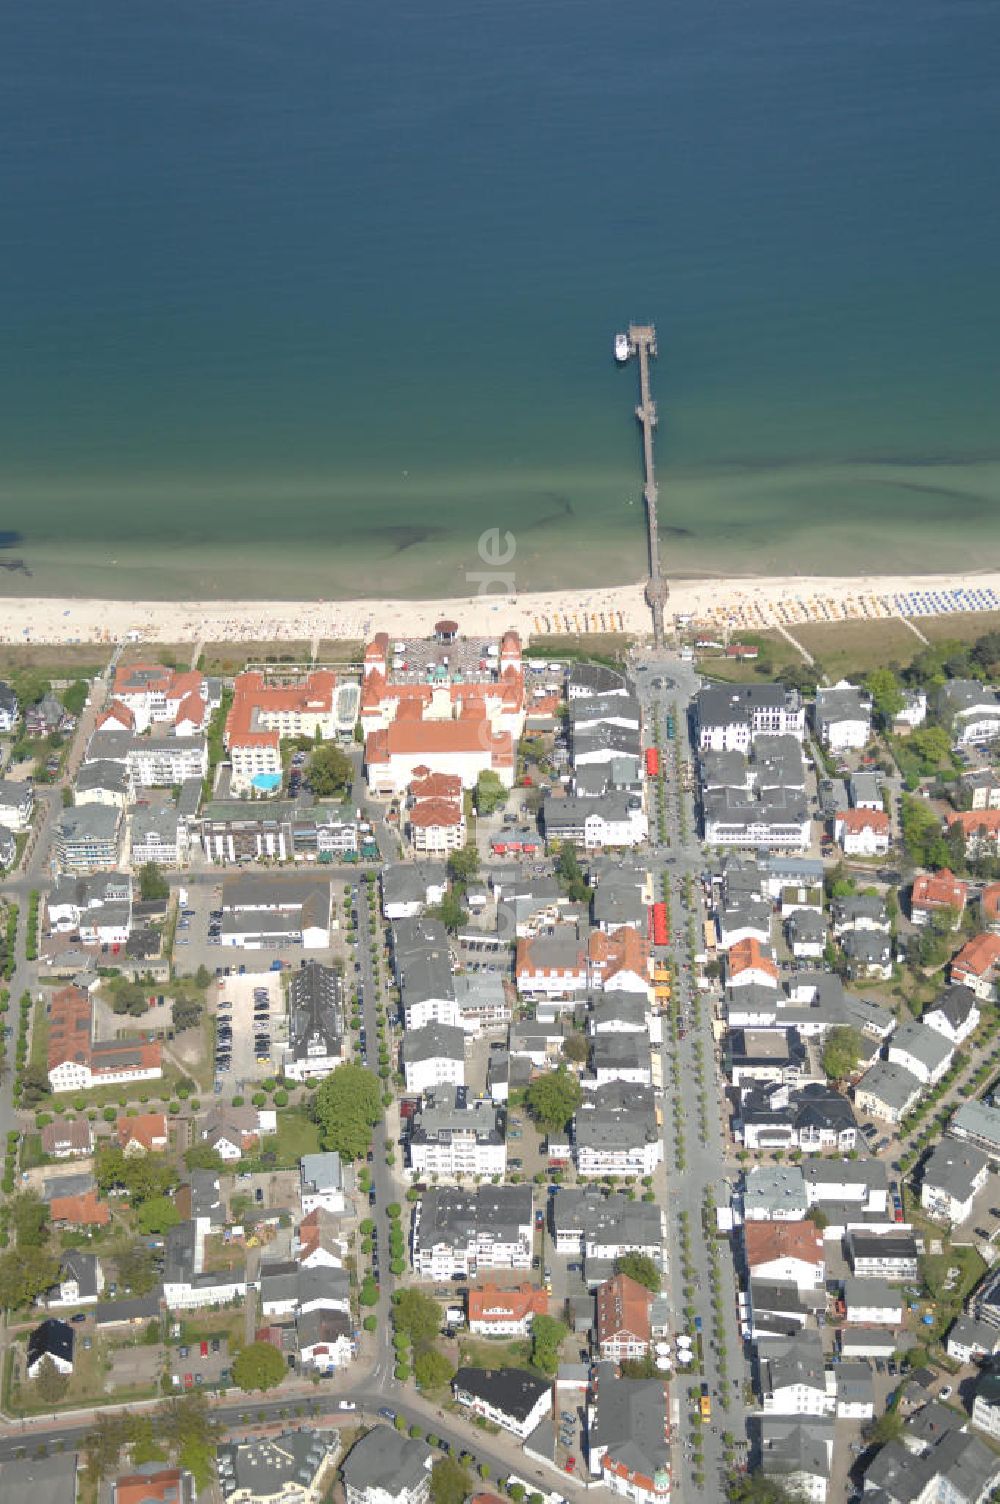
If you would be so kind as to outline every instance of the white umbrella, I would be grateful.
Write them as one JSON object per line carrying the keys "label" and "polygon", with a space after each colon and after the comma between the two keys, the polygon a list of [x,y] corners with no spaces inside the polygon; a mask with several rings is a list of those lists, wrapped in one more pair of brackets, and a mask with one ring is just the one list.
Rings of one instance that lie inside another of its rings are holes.
{"label": "white umbrella", "polygon": [[669,1372],[671,1368],[670,1361],[665,1357],[660,1356],[656,1360],[656,1367],[658,1371],[665,1372]]}
{"label": "white umbrella", "polygon": [[688,1349],[683,1349],[679,1348],[676,1357],[677,1362],[681,1364],[687,1364],[693,1360],[693,1353]]}
{"label": "white umbrella", "polygon": [[655,1344],[655,1352],[657,1356],[666,1356],[670,1354],[671,1350],[670,1342],[662,1341]]}

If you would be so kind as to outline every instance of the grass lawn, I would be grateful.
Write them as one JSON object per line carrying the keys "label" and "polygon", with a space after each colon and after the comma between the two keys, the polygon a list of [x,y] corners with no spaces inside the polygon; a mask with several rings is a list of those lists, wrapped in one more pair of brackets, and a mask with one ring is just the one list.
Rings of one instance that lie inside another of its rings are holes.
{"label": "grass lawn", "polygon": [[[921,1271],[927,1287],[934,1294],[930,1300],[921,1302],[921,1314],[926,1303],[935,1317],[934,1327],[925,1329],[938,1337],[946,1330],[952,1319],[962,1311],[966,1297],[986,1273],[987,1265],[974,1246],[954,1246],[939,1255],[925,1255],[921,1261]],[[948,1270],[956,1267],[961,1271],[953,1287],[945,1289]]]}
{"label": "grass lawn", "polygon": [[277,1119],[277,1134],[265,1138],[262,1142],[262,1152],[272,1151],[277,1155],[277,1168],[296,1168],[302,1155],[320,1152],[321,1148],[319,1128],[305,1113],[297,1109],[278,1110]]}
{"label": "grass lawn", "polygon": [[698,653],[696,660],[697,671],[709,678],[729,683],[770,682],[782,669],[804,661],[792,645],[780,633],[755,632],[747,636],[761,647],[762,658],[758,660],[745,660],[729,659],[715,652]]}
{"label": "grass lawn", "polygon": [[916,624],[922,633],[933,642],[945,640],[974,641],[989,632],[1000,628],[1000,613],[994,612],[958,613],[930,618],[916,618]]}
{"label": "grass lawn", "polygon": [[46,1000],[35,1002],[33,1014],[29,1055],[29,1065],[44,1067],[47,1062],[47,1052],[49,1028],[48,1019],[46,1011]]}
{"label": "grass lawn", "polygon": [[207,1310],[193,1312],[180,1320],[180,1335],[172,1340],[186,1345],[218,1337],[228,1337],[230,1356],[244,1344],[245,1320],[244,1310],[241,1306],[237,1309]]}
{"label": "grass lawn", "polygon": [[529,1369],[530,1339],[481,1339],[463,1336],[458,1339],[462,1365],[491,1369],[503,1366]]}
{"label": "grass lawn", "polygon": [[172,644],[139,642],[127,644],[123,650],[120,661],[126,664],[130,663],[159,664],[166,666],[187,669],[190,665],[193,643]]}
{"label": "grass lawn", "polygon": [[20,645],[6,644],[0,647],[0,679],[27,670],[41,671],[51,679],[74,679],[82,677],[93,677],[104,670],[110,660],[113,646],[98,644],[42,644]]}
{"label": "grass lawn", "polygon": [[221,642],[206,642],[199,664],[203,672],[210,674],[234,674],[242,671],[248,663],[307,664],[311,661],[311,643],[305,640],[264,640],[266,641],[233,643]]}
{"label": "grass lawn", "polygon": [[[40,1398],[33,1382],[23,1380],[24,1352],[19,1352],[16,1361],[17,1370],[22,1376],[22,1382],[11,1392],[11,1406],[17,1413],[34,1414],[77,1408],[104,1398],[108,1392],[108,1380],[113,1370],[115,1349],[108,1339],[97,1337],[89,1350],[84,1347],[82,1339],[76,1340],[74,1354],[74,1368],[65,1397],[56,1405]],[[127,1388],[117,1387],[114,1392],[116,1402],[149,1398],[159,1393],[158,1385],[143,1384]]]}
{"label": "grass lawn", "polygon": [[581,632],[569,634],[532,635],[529,646],[525,651],[525,658],[550,658],[554,661],[568,658],[612,662],[622,661],[635,639],[631,634],[615,632]]}
{"label": "grass lawn", "polygon": [[365,644],[361,640],[353,639],[322,639],[319,644],[318,655],[318,661],[322,663],[335,663],[339,664],[360,662],[363,658]]}
{"label": "grass lawn", "polygon": [[922,644],[914,633],[900,620],[862,621],[799,625],[790,629],[797,640],[822,666],[831,681],[847,676],[865,674],[874,668],[889,665],[907,666],[921,650]]}

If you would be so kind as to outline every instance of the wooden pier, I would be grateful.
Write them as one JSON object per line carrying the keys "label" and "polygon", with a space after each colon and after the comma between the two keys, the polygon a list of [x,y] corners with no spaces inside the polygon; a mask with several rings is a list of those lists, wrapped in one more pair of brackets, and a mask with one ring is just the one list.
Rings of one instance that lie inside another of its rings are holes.
{"label": "wooden pier", "polygon": [[635,410],[636,416],[642,427],[644,460],[644,496],[646,508],[649,560],[649,574],[645,594],[652,614],[654,643],[660,647],[664,640],[664,607],[670,591],[660,569],[657,510],[658,494],[655,476],[653,438],[657,423],[656,405],[652,397],[649,362],[657,353],[655,325],[630,324],[628,331],[629,350],[638,356],[640,379],[640,401]]}

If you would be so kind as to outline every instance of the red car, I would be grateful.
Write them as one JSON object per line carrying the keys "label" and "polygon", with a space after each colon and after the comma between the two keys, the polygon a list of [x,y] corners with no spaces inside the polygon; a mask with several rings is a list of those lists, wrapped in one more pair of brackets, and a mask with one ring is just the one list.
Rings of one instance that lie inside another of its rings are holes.
{"label": "red car", "polygon": [[565,1463],[565,1470],[569,1473],[574,1473],[576,1462],[575,1456],[570,1456]]}
{"label": "red car", "polygon": [[186,1373],[183,1380],[185,1388],[193,1388],[193,1373]]}
{"label": "red car", "polygon": [[209,1353],[209,1345],[207,1340],[200,1342],[200,1353],[202,1357],[207,1357]]}

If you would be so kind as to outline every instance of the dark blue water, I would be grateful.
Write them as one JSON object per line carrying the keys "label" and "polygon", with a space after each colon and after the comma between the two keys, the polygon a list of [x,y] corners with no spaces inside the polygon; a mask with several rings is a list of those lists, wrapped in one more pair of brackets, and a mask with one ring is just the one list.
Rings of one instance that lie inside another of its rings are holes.
{"label": "dark blue water", "polygon": [[695,570],[993,565],[1000,536],[1000,455],[996,438],[1000,239],[996,162],[1000,9],[994,0],[837,0],[674,0],[339,4],[42,4],[7,11],[0,60],[0,336],[0,482],[4,526],[34,575],[5,577],[7,588],[132,593],[420,594],[459,588],[483,526],[515,531],[522,586],[638,577],[643,564],[634,373],[613,368],[610,337],[629,317],[656,320],[661,350],[655,373],[668,567]]}

